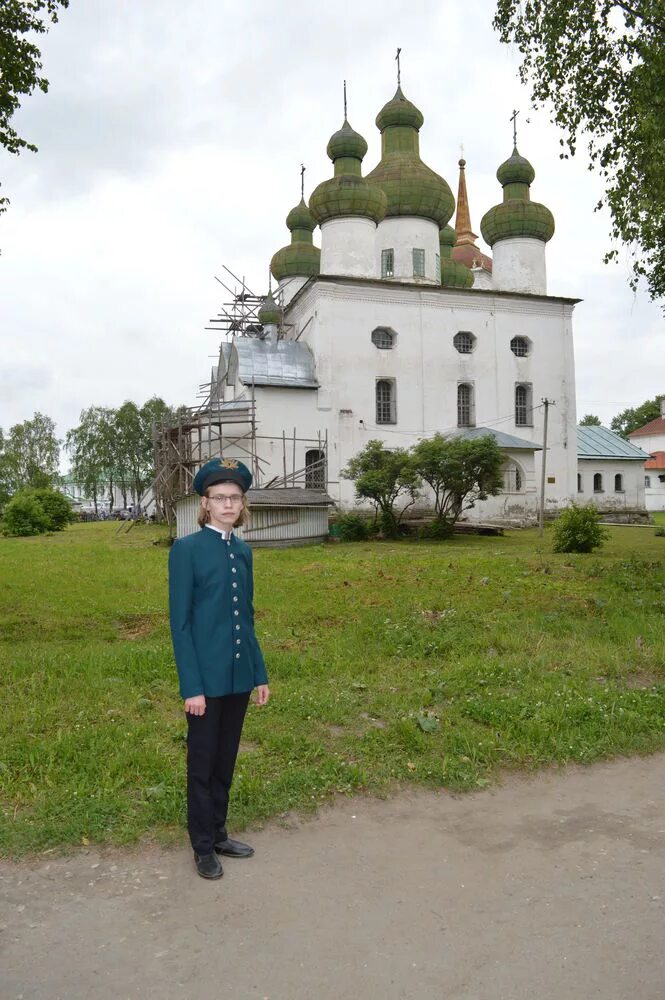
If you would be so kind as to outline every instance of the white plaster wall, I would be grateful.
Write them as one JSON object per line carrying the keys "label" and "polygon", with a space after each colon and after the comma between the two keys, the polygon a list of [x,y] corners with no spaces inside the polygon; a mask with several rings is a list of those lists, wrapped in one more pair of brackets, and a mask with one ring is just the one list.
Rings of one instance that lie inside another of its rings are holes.
{"label": "white plaster wall", "polygon": [[547,291],[546,270],[546,244],[541,240],[530,238],[501,239],[493,245],[492,252],[493,257],[492,278],[493,287],[497,290],[502,290],[545,295]]}
{"label": "white plaster wall", "polygon": [[[602,510],[645,509],[644,465],[638,460],[597,460],[579,458],[578,470],[582,477],[582,492],[577,492],[576,503],[593,503]],[[603,492],[594,492],[593,481],[595,473],[600,473],[603,478]],[[618,474],[622,475],[623,492],[615,492],[615,477]]]}
{"label": "white plaster wall", "polygon": [[[383,250],[394,249],[394,274],[392,280],[441,285],[440,266],[436,265],[440,254],[439,227],[431,220],[415,217],[402,216],[387,218],[380,222],[376,229],[376,253],[375,274],[381,278],[381,254]],[[425,249],[425,277],[415,278],[413,271],[413,256],[412,252],[414,248]]]}
{"label": "white plaster wall", "polygon": [[286,307],[297,293],[309,279],[307,276],[290,276],[281,280],[278,284],[278,294],[277,301],[283,308]]}
{"label": "white plaster wall", "polygon": [[647,510],[652,512],[659,511],[665,511],[665,483],[660,483],[657,478],[651,473],[652,477],[651,481],[653,485],[649,488],[645,488],[645,505]]}
{"label": "white plaster wall", "polygon": [[634,437],[629,437],[629,441],[634,445],[647,453],[651,453],[657,451],[665,451],[665,434],[651,434],[649,435],[641,435]]}
{"label": "white plaster wall", "polygon": [[[357,285],[319,281],[306,290],[286,319],[298,330],[305,324],[302,336],[314,351],[321,387],[309,403],[312,428],[329,428],[330,495],[347,507],[354,505],[353,486],[338,475],[348,460],[372,438],[382,439],[387,445],[408,447],[424,436],[457,428],[457,386],[460,381],[472,382],[475,390],[476,425],[491,426],[540,445],[543,435],[543,409],[538,407],[543,396],[556,402],[550,409],[547,471],[546,506],[552,508],[564,506],[576,497],[576,424],[572,330],[573,303],[559,299],[532,299],[473,290],[407,288],[388,283]],[[395,378],[397,387],[397,424],[375,424],[375,381],[380,377]],[[514,390],[516,381],[533,383],[534,426],[518,428],[514,422]],[[398,333],[393,350],[378,350],[371,342],[371,331],[377,326],[389,326]],[[476,347],[472,355],[460,355],[453,346],[454,334],[465,329],[476,335]],[[527,358],[516,358],[510,350],[510,340],[517,335],[528,337],[533,348]],[[535,454],[533,482],[539,489],[541,452]],[[488,501],[488,512],[505,501]],[[486,516],[483,505],[478,506],[476,516]],[[529,498],[524,498],[525,509],[533,506]]]}
{"label": "white plaster wall", "polygon": [[475,268],[472,268],[472,272],[474,279],[473,286],[471,287],[478,289],[492,289],[493,285],[492,280],[492,274],[483,268],[479,267]]}
{"label": "white plaster wall", "polygon": [[370,219],[358,217],[346,217],[326,221],[321,226],[321,261],[320,268],[321,274],[341,275],[359,277],[377,277],[375,253],[376,224]]}

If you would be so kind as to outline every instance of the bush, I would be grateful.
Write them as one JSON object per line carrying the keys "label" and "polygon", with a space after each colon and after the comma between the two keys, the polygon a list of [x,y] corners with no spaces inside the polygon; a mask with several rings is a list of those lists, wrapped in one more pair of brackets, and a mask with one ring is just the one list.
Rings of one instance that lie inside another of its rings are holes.
{"label": "bush", "polygon": [[334,523],[334,534],[343,541],[350,542],[362,541],[368,539],[371,533],[372,526],[366,517],[357,513],[348,513],[339,516]]}
{"label": "bush", "polygon": [[3,530],[5,534],[20,536],[28,536],[50,531],[62,530],[75,519],[69,501],[58,491],[48,488],[27,489],[15,494],[5,507],[4,511]]}
{"label": "bush", "polygon": [[665,527],[657,527],[655,531],[655,536],[660,537],[665,537]]}
{"label": "bush", "polygon": [[55,531],[62,530],[75,519],[70,502],[63,494],[56,490],[48,488],[33,489],[32,494],[41,506],[49,521],[48,530]]}
{"label": "bush", "polygon": [[571,552],[588,553],[601,546],[609,535],[608,531],[599,524],[599,511],[591,504],[584,506],[573,505],[559,515],[554,526],[554,543],[553,547],[555,552]]}
{"label": "bush", "polygon": [[441,540],[450,539],[454,533],[454,524],[448,520],[437,518],[421,528],[418,533],[420,538],[428,540]]}
{"label": "bush", "polygon": [[17,494],[5,505],[4,516],[2,527],[5,534],[17,536],[29,536],[39,534],[49,530],[49,521],[48,516],[35,496],[30,493],[26,492]]}

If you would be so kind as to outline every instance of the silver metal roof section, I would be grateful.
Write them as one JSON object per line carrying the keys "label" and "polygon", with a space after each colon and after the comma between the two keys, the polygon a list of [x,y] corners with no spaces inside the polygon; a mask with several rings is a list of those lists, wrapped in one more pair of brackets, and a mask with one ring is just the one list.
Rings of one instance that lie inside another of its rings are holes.
{"label": "silver metal roof section", "polygon": [[276,343],[248,337],[234,338],[229,359],[229,370],[233,370],[237,362],[238,377],[245,385],[270,386],[310,389],[318,388],[313,354],[306,343],[281,340]]}
{"label": "silver metal roof section", "polygon": [[577,426],[577,443],[578,459],[640,460],[645,462],[650,456],[641,449],[603,426],[591,426]]}

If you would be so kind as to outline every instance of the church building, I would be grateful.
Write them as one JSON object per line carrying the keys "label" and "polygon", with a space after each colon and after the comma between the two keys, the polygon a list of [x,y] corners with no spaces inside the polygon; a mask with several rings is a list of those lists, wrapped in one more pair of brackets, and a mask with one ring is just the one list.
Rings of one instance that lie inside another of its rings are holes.
{"label": "church building", "polygon": [[[527,523],[535,518],[539,501],[545,405],[549,401],[545,499],[546,510],[565,506],[577,497],[577,455],[572,315],[577,299],[547,295],[546,248],[554,233],[554,220],[548,208],[530,198],[536,171],[515,147],[497,171],[497,203],[486,210],[479,228],[492,256],[479,250],[471,225],[463,158],[460,167],[455,229],[450,224],[456,204],[449,184],[420,158],[419,143],[424,117],[399,87],[375,118],[381,137],[381,161],[363,174],[367,143],[345,118],[326,146],[333,173],[287,214],[290,242],[272,256],[271,271],[278,288],[264,300],[256,336],[239,336],[222,344],[212,392],[222,410],[251,407],[262,433],[307,438],[293,465],[304,471],[304,485],[315,486],[323,462],[328,493],[345,510],[355,506],[353,484],[340,474],[350,459],[374,438],[391,447],[408,447],[436,432],[466,436],[493,434],[505,455],[503,490],[470,513],[475,518]],[[268,448],[258,456],[257,485],[267,485],[281,474],[282,454]],[[311,446],[316,438],[326,442],[326,449]]]}

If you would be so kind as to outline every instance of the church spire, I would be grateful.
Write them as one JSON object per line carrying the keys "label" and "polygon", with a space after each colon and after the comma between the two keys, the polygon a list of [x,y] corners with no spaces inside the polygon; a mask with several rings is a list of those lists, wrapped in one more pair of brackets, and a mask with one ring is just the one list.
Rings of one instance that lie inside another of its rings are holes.
{"label": "church spire", "polygon": [[455,223],[456,241],[456,246],[466,246],[464,245],[476,246],[477,234],[473,233],[471,226],[470,214],[466,184],[465,173],[466,162],[464,158],[460,158],[459,163],[459,178],[457,202],[457,211]]}

